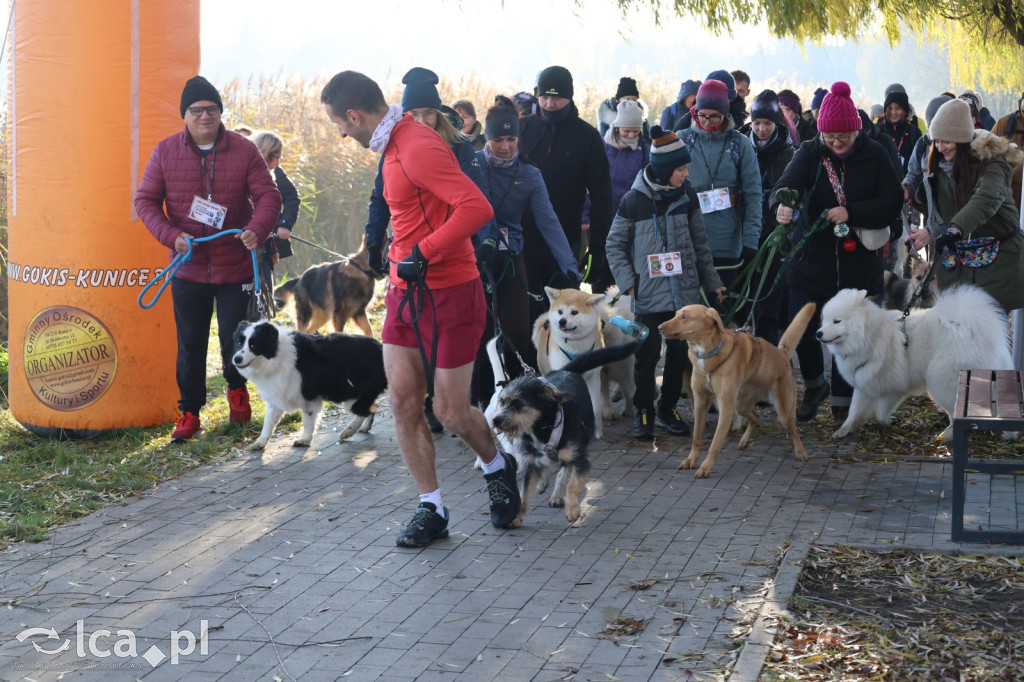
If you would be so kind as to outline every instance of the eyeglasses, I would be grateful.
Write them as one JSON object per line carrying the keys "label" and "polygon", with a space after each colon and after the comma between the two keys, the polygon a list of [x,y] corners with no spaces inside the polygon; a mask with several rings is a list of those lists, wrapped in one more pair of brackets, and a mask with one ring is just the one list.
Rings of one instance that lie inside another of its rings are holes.
{"label": "eyeglasses", "polygon": [[827,145],[835,142],[846,143],[851,139],[853,135],[852,133],[835,134],[830,134],[822,133],[821,138]]}
{"label": "eyeglasses", "polygon": [[218,116],[220,113],[220,107],[216,105],[204,106],[206,107],[201,106],[189,107],[188,110],[191,115],[199,119],[205,113],[212,117]]}
{"label": "eyeglasses", "polygon": [[721,114],[717,114],[707,115],[698,113],[696,116],[697,120],[702,123],[716,123],[721,121],[725,116]]}

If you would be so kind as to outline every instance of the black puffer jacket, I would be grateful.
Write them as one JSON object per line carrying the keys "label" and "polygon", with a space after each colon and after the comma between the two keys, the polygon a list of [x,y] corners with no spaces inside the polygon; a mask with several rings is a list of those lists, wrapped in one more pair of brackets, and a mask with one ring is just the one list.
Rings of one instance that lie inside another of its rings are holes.
{"label": "black puffer jacket", "polygon": [[[869,295],[878,293],[882,290],[883,249],[869,251],[858,240],[852,253],[841,247],[846,238],[836,237],[829,224],[807,239],[786,272],[787,281],[793,288],[817,293],[826,292],[829,297],[842,288],[866,289]],[[863,135],[857,135],[852,155],[844,160],[832,159],[836,171],[842,179],[852,237],[854,228],[886,228],[897,218],[902,204],[902,190],[890,160],[881,145]],[[802,144],[773,191],[769,201],[771,213],[775,214],[779,205],[778,192],[780,188],[793,188],[799,192],[801,202],[809,192],[810,198],[805,214],[807,227],[813,224],[822,212],[839,204],[821,160],[829,152],[819,139],[815,138]],[[793,234],[794,241],[803,238],[802,230],[798,227]]]}
{"label": "black puffer jacket", "polygon": [[[611,283],[605,260],[605,242],[614,214],[609,165],[602,139],[595,128],[580,118],[575,103],[570,102],[562,122],[554,124],[544,119],[544,112],[520,118],[519,152],[521,160],[539,168],[544,179],[552,206],[575,254],[581,256],[581,222],[584,204],[589,192],[590,208],[589,248],[607,285]],[[531,244],[537,244],[541,250],[536,257],[545,259],[546,246],[531,217],[523,221],[525,249],[529,264],[531,255]],[[543,286],[556,268],[552,259],[550,272],[546,272],[542,281],[531,280],[531,287]]]}
{"label": "black puffer jacket", "polygon": [[774,213],[770,210],[769,201],[773,189],[795,154],[787,127],[779,125],[770,139],[761,147],[753,134],[746,125],[740,132],[748,135],[755,148],[762,184],[762,225],[760,243],[762,244],[772,232],[777,224]]}

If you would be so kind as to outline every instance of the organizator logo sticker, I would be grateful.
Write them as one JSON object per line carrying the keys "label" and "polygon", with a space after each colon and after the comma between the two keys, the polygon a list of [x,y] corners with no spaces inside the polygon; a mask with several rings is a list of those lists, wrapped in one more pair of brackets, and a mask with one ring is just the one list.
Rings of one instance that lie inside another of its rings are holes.
{"label": "organizator logo sticker", "polygon": [[97,401],[110,387],[117,369],[117,350],[110,333],[103,323],[90,313],[72,306],[55,306],[39,312],[29,324],[24,343],[24,368],[32,393],[44,404],[59,411],[72,411],[81,409]]}

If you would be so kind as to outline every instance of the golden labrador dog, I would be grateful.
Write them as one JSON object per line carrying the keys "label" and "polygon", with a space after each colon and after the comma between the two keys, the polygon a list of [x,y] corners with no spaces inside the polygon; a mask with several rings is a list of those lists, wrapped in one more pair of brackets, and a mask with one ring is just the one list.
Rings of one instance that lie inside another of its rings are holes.
{"label": "golden labrador dog", "polygon": [[673,318],[658,327],[664,338],[689,341],[689,356],[693,366],[691,382],[694,411],[694,425],[690,455],[679,465],[680,470],[696,468],[711,398],[715,397],[719,414],[717,426],[708,454],[695,473],[695,479],[708,477],[723,446],[734,416],[738,414],[749,421],[737,447],[742,450],[748,446],[759,419],[756,403],[767,398],[775,408],[782,424],[790,431],[797,457],[802,461],[808,457],[799,435],[795,416],[797,389],[790,364],[790,359],[815,310],[815,304],[809,303],[802,308],[784,332],[778,347],[745,332],[725,329],[718,313],[713,309],[700,305],[689,305],[679,310]]}

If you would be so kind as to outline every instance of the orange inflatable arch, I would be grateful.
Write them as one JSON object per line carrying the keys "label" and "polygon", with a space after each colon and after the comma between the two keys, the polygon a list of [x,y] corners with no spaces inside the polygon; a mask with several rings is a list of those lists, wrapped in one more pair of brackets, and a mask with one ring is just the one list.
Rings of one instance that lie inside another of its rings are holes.
{"label": "orange inflatable arch", "polygon": [[89,3],[54,0],[14,0],[9,40],[9,233],[10,407],[15,419],[38,434],[80,437],[115,428],[155,425],[176,417],[177,391],[174,378],[176,343],[170,295],[145,312],[136,302],[141,289],[168,263],[167,250],[153,239],[133,210],[133,196],[145,164],[157,142],[180,129],[179,100],[184,82],[199,69],[199,1],[155,2],[139,0],[95,0]]}

